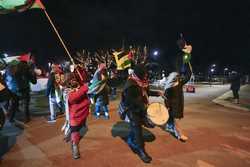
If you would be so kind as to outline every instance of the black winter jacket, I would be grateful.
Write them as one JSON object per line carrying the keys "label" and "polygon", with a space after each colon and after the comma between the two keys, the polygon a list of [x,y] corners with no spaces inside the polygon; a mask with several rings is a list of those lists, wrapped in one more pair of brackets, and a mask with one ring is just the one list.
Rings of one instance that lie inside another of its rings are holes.
{"label": "black winter jacket", "polygon": [[[141,88],[133,81],[128,79],[125,85],[124,90],[124,96],[125,104],[127,105],[128,109],[128,110],[127,114],[131,122],[141,125],[143,124],[145,125],[146,116],[147,106],[148,105],[146,100],[145,99],[142,94]],[[147,92],[147,96],[159,96],[157,91],[153,91],[148,89]]]}
{"label": "black winter jacket", "polygon": [[186,65],[187,70],[184,74],[180,75],[179,79],[179,83],[177,86],[167,89],[166,89],[164,94],[167,98],[167,100],[165,100],[165,104],[169,109],[169,115],[170,115],[175,118],[179,118],[177,119],[183,118],[184,114],[183,113],[184,107],[184,103],[183,86],[190,80],[191,76],[191,72],[190,69],[188,65]]}

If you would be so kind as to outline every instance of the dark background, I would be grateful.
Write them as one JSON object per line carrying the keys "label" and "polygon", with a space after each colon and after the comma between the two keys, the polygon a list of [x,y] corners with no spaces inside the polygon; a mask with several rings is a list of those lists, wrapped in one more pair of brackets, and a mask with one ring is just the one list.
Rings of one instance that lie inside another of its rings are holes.
{"label": "dark background", "polygon": [[[214,63],[217,65],[217,71],[222,71],[226,67],[232,70],[238,70],[245,73],[250,71],[250,4],[248,0],[234,1],[186,1],[181,0],[177,1],[159,0],[127,0],[125,1],[113,0],[42,0],[48,12],[73,55],[76,51],[84,48],[93,51],[99,48],[120,48],[124,39],[125,46],[134,45],[149,46],[151,50],[158,49],[160,52],[159,61],[166,66],[172,62],[176,56],[178,50],[176,43],[179,33],[183,33],[187,41],[193,45],[192,63],[196,72],[207,72],[210,65]],[[30,51],[36,55],[37,63],[43,65],[52,60],[67,60],[66,55],[42,10],[36,9],[21,13],[15,13],[7,15],[0,15],[0,53],[16,54]]]}

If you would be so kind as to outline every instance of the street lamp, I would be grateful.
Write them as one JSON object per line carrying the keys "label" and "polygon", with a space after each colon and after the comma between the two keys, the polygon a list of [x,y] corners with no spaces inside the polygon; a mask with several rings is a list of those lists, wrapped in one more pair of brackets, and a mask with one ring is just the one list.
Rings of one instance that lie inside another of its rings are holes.
{"label": "street lamp", "polygon": [[154,51],[153,54],[154,56],[158,56],[159,52],[158,51]]}
{"label": "street lamp", "polygon": [[216,67],[216,64],[213,64],[212,67]]}
{"label": "street lamp", "polygon": [[229,69],[228,68],[224,68],[224,76],[223,85],[226,81],[226,73]]}

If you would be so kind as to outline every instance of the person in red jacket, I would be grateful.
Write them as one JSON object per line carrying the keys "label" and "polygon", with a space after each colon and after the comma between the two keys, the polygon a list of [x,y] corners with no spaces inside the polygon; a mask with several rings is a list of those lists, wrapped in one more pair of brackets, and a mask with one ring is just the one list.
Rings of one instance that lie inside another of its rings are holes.
{"label": "person in red jacket", "polygon": [[70,87],[70,91],[68,95],[68,96],[69,118],[71,134],[72,154],[73,158],[76,159],[80,158],[79,146],[80,138],[81,138],[80,134],[80,130],[85,127],[86,127],[86,120],[88,116],[89,112],[89,109],[90,101],[87,95],[88,90],[88,86],[78,79],[77,78],[77,74],[72,73],[70,75],[68,83],[68,87]]}

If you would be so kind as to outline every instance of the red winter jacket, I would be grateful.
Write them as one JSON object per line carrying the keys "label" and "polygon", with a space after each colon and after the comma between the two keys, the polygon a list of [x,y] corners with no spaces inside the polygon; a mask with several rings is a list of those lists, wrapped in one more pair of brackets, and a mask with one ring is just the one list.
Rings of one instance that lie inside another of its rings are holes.
{"label": "red winter jacket", "polygon": [[70,126],[77,126],[82,125],[85,121],[89,113],[89,108],[90,102],[87,95],[88,89],[87,85],[83,85],[77,90],[73,91],[69,93],[68,104],[69,102],[70,123]]}

